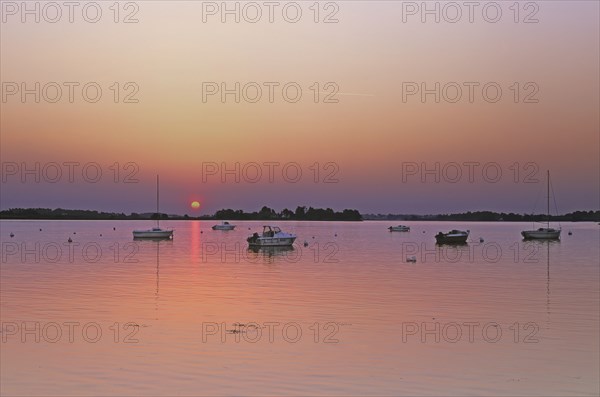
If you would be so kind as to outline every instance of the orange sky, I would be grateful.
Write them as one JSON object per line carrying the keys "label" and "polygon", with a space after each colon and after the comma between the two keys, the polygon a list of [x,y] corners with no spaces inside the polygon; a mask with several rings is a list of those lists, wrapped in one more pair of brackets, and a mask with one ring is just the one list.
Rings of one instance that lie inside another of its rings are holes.
{"label": "orange sky", "polygon": [[[150,211],[153,207],[153,175],[161,173],[163,208],[171,212],[190,212],[189,203],[195,198],[202,202],[201,212],[212,212],[223,207],[254,209],[265,204],[280,208],[301,205],[351,207],[364,212],[437,212],[476,209],[530,212],[542,185],[512,182],[511,164],[537,163],[540,181],[546,169],[551,169],[560,211],[598,208],[599,59],[598,2],[538,2],[537,23],[513,23],[514,14],[504,2],[499,23],[488,23],[477,10],[473,22],[420,21],[420,14],[403,16],[402,2],[338,2],[337,23],[314,23],[310,3],[300,3],[304,14],[298,23],[287,23],[276,10],[274,22],[220,21],[220,15],[208,15],[206,24],[202,20],[202,2],[137,2],[136,24],[113,23],[113,11],[104,3],[99,23],[87,23],[76,9],[73,24],[63,19],[56,23],[20,19],[22,11],[3,7],[0,44],[3,100],[0,113],[2,163],[26,164],[75,161],[100,163],[106,176],[100,184],[88,184],[80,178],[73,183],[20,183],[18,177],[3,174],[2,208],[29,206],[83,208],[123,211]],[[202,162],[233,163],[296,162],[302,167],[304,178],[296,185],[277,178],[275,183],[221,183],[218,177],[202,182]],[[498,163],[504,174],[500,183],[488,183],[479,175],[473,183],[422,183],[418,177],[402,182],[402,162],[428,164],[471,161]],[[496,83],[504,90],[500,101],[488,104],[476,88],[473,104],[464,98],[456,103],[421,102],[418,95],[401,100],[405,82],[441,83],[458,82]],[[297,83],[302,89],[303,97],[298,103],[287,103],[278,88],[271,104],[265,90],[259,103],[220,101],[218,94],[202,101],[203,82],[224,82],[230,87],[251,82]],[[25,82],[29,87],[50,82],[97,82],[104,92],[98,103],[87,103],[76,88],[73,104],[68,102],[66,89],[58,103],[33,102],[33,96],[7,95],[8,84]],[[139,184],[112,183],[109,165],[135,162],[139,167]],[[337,163],[338,184],[312,183],[311,164]],[[327,81],[339,86],[338,103],[322,103]],[[135,82],[137,103],[123,103],[126,82]],[[526,82],[535,82],[537,103],[523,103]],[[319,81],[322,101],[314,103],[312,85]],[[111,85],[120,82],[119,103],[114,103]],[[511,85],[520,82],[520,100],[515,104]],[[520,10],[521,21],[532,10]],[[120,19],[133,10],[120,10]],[[332,10],[321,10],[321,19]]]}

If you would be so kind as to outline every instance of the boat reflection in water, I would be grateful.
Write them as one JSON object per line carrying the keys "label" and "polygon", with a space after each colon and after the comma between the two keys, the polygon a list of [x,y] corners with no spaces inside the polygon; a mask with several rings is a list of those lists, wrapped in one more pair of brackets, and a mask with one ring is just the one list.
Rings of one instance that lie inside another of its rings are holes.
{"label": "boat reflection in water", "polygon": [[138,249],[141,250],[145,249],[146,250],[154,249],[156,253],[156,271],[155,273],[156,277],[155,294],[154,292],[155,300],[155,312],[156,320],[158,320],[159,292],[159,281],[160,259],[160,246],[173,246],[173,239],[157,238],[140,238],[138,239],[134,238],[134,240],[139,241]]}
{"label": "boat reflection in water", "polygon": [[545,251],[546,255],[546,304],[547,324],[546,328],[549,329],[551,328],[551,296],[550,279],[551,281],[550,272],[550,247],[560,245],[560,240],[543,239],[545,240],[526,240],[525,244],[530,244],[534,245],[537,249],[533,252],[539,253]]}
{"label": "boat reflection in water", "polygon": [[265,259],[271,262],[277,259],[282,259],[288,262],[295,262],[299,261],[301,254],[300,250],[298,250],[292,245],[287,246],[249,246],[247,252],[248,261],[257,261],[261,259]]}

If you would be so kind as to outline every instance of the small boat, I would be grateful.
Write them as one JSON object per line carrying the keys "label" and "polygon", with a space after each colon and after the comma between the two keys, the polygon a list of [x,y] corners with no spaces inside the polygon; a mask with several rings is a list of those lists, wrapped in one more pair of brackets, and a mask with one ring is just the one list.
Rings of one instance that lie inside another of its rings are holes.
{"label": "small boat", "polygon": [[212,226],[212,230],[234,230],[236,226],[235,225],[231,225],[229,222],[225,221],[220,224],[219,224]]}
{"label": "small boat", "polygon": [[160,214],[159,209],[159,178],[157,174],[157,194],[156,198],[157,202],[157,215],[156,226],[151,229],[145,230],[136,230],[132,231],[134,239],[171,239],[173,236],[173,230],[161,229],[159,223]]}
{"label": "small boat", "polygon": [[446,233],[439,232],[439,233],[435,235],[436,243],[439,244],[466,244],[470,231],[451,230],[450,232]]}
{"label": "small boat", "polygon": [[542,239],[553,240],[560,239],[561,229],[547,228],[539,228],[536,230],[532,230],[522,231],[521,233],[524,239]]}
{"label": "small boat", "polygon": [[275,226],[263,226],[263,230],[262,234],[256,233],[246,239],[251,247],[281,246],[291,246],[294,242],[296,238],[296,235],[282,232],[280,228]]}
{"label": "small boat", "polygon": [[409,232],[411,227],[403,225],[399,225],[397,226],[391,226],[387,229],[391,232]]}
{"label": "small boat", "polygon": [[530,230],[522,231],[521,234],[525,240],[529,240],[533,239],[550,240],[555,240],[560,239],[561,229],[555,229],[550,227],[550,175],[548,170],[547,173],[547,216],[546,227],[539,228],[536,230]]}
{"label": "small boat", "polygon": [[133,235],[135,239],[168,239],[172,238],[173,234],[173,230],[162,229],[159,227],[153,227],[152,229],[146,230],[134,230]]}

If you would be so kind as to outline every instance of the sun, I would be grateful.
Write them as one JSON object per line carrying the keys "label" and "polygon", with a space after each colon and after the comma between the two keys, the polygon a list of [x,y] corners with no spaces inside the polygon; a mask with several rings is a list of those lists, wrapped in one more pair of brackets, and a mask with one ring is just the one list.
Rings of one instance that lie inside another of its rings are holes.
{"label": "sun", "polygon": [[191,208],[194,209],[198,209],[200,207],[200,203],[197,201],[193,201],[191,204]]}

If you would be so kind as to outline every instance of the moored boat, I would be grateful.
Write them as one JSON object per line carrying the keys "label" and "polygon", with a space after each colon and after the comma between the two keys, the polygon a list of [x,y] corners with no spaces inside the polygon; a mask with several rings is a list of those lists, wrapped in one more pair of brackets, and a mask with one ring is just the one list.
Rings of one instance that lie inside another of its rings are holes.
{"label": "moored boat", "polygon": [[529,240],[533,239],[544,240],[556,240],[560,239],[561,230],[560,228],[556,229],[550,227],[550,174],[547,170],[547,212],[546,227],[539,228],[536,230],[527,230],[520,232],[524,239]]}
{"label": "moored boat", "polygon": [[409,232],[411,227],[403,225],[399,225],[397,226],[391,226],[387,229],[391,232]]}
{"label": "moored boat", "polygon": [[155,227],[148,230],[134,230],[133,235],[135,239],[168,239],[172,238],[173,234],[173,230],[162,229],[159,227]]}
{"label": "moored boat", "polygon": [[219,224],[212,226],[212,230],[234,230],[236,226],[229,223],[230,222],[225,221],[220,224]]}
{"label": "moored boat", "polygon": [[263,226],[263,230],[262,234],[256,233],[246,239],[251,247],[281,246],[291,246],[294,242],[296,238],[296,235],[288,233],[282,232],[280,228],[275,226],[270,226],[266,225],[268,226]]}
{"label": "moored boat", "polygon": [[466,244],[470,231],[451,230],[450,232],[446,233],[439,232],[439,233],[435,235],[436,243],[439,244]]}
{"label": "moored boat", "polygon": [[159,224],[160,220],[159,203],[159,176],[157,175],[156,183],[157,183],[156,199],[157,205],[157,209],[156,213],[157,217],[156,222],[156,226],[150,229],[144,230],[133,230],[133,235],[134,239],[171,239],[173,236],[173,230],[167,229],[161,229]]}
{"label": "moored boat", "polygon": [[536,230],[532,230],[522,231],[521,234],[524,239],[560,239],[561,229],[547,228],[539,228]]}

